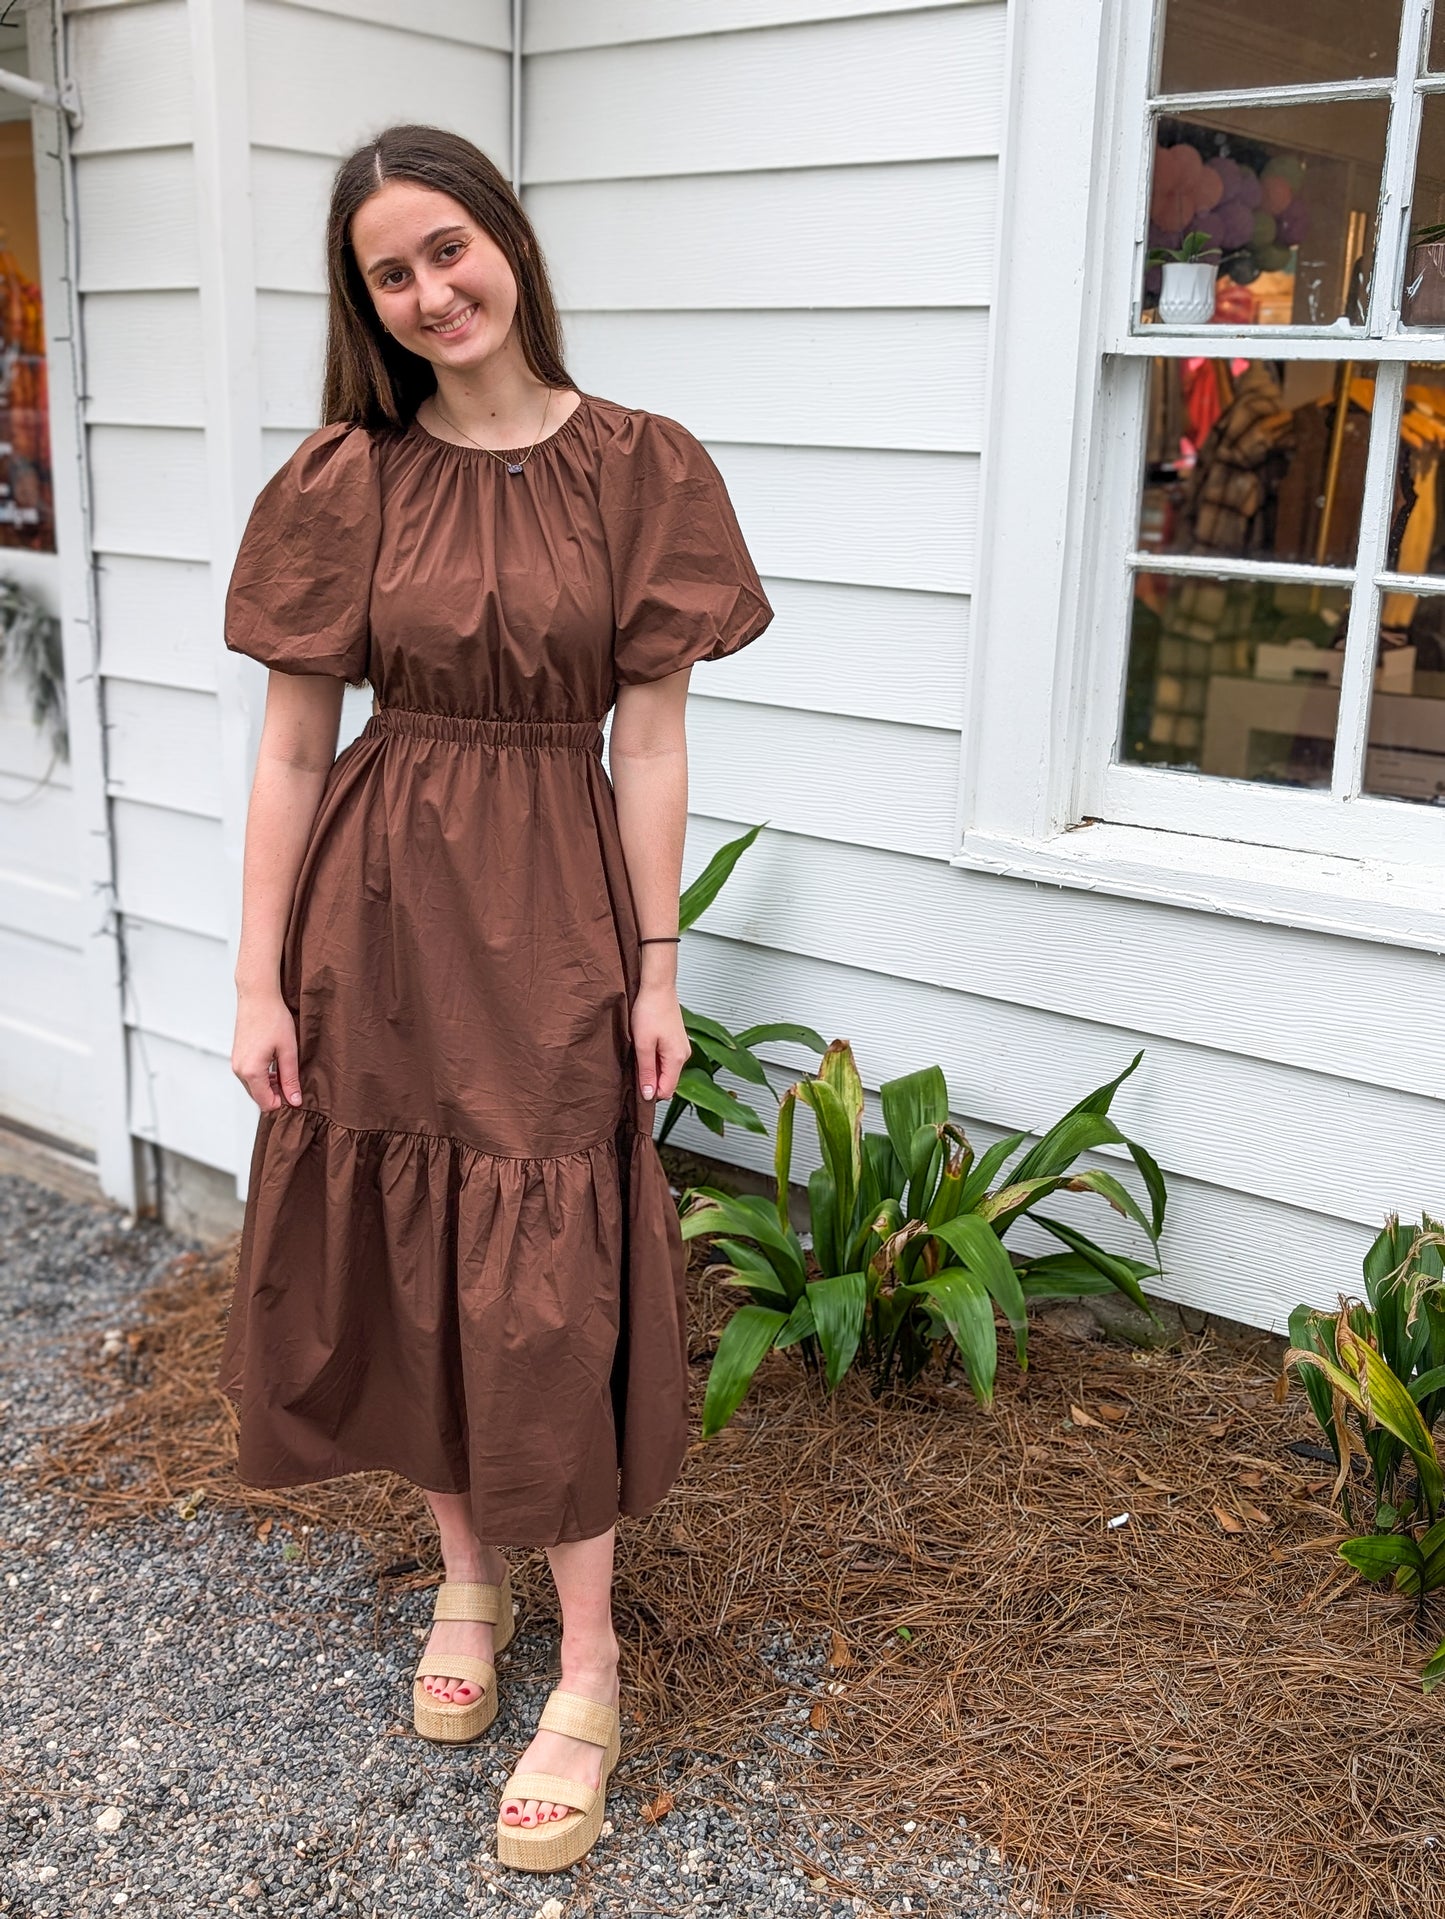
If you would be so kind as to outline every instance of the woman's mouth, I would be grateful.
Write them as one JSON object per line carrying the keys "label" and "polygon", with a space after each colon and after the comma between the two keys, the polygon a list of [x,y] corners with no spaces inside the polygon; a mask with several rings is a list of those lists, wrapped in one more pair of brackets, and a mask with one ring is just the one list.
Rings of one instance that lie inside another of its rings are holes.
{"label": "woman's mouth", "polygon": [[451,338],[464,330],[478,310],[475,302],[445,322],[428,324],[425,330],[441,338]]}

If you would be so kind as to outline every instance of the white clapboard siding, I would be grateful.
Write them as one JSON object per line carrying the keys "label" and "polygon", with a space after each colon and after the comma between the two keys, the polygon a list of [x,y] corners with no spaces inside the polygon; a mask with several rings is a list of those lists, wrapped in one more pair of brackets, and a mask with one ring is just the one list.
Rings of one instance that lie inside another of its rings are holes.
{"label": "white clapboard siding", "polygon": [[89,424],[161,426],[199,428],[205,426],[199,300],[194,290],[91,293],[86,297],[87,389],[85,416]]}
{"label": "white clapboard siding", "polygon": [[229,1171],[238,1171],[235,1126],[238,1083],[225,1056],[131,1027],[128,1032],[132,1130],[138,1137],[209,1166]]}
{"label": "white clapboard siding", "polygon": [[[1149,1286],[1160,1297],[1283,1334],[1290,1311],[1300,1302],[1330,1307],[1342,1290],[1359,1292],[1361,1259],[1382,1220],[1364,1224],[1242,1193],[1222,1194],[1218,1187],[1172,1176],[1161,1255],[1164,1276]],[[672,1143],[772,1176],[771,1141],[730,1127],[723,1144],[688,1114],[669,1135]],[[1147,1260],[1148,1241],[1099,1202],[1087,1211],[1065,1198],[1050,1203],[1056,1217],[1066,1218],[1103,1245]],[[794,1176],[801,1184],[820,1159],[811,1126],[802,1118],[795,1133]],[[1022,1227],[1011,1232],[1008,1243],[1019,1250],[1063,1250],[1041,1230]],[[1001,1133],[958,1112],[972,1143],[984,1151]],[[871,1130],[883,1130],[876,1096],[868,1096],[865,1124]],[[1130,1165],[1110,1161],[1107,1168],[1141,1191]]]}
{"label": "white clapboard siding", "polygon": [[[0,863],[0,929],[7,933],[66,948],[77,948],[87,934],[84,904],[74,888],[43,875],[32,875],[9,869]],[[65,872],[64,865],[56,871]]]}
{"label": "white clapboard siding", "polygon": [[987,299],[992,279],[997,164],[982,159],[637,180],[603,180],[528,188],[526,197],[565,308],[636,309],[973,305]]}
{"label": "white clapboard siding", "polygon": [[68,39],[72,72],[85,74],[82,121],[72,138],[72,150],[78,157],[133,149],[188,146],[192,137],[193,90],[190,61],[190,33],[185,0],[147,0],[143,3],[85,14],[71,22]]}
{"label": "white clapboard siding", "polygon": [[198,282],[197,217],[193,157],[187,146],[94,154],[75,167],[75,185],[80,287],[82,293],[195,287]]}
{"label": "white clapboard siding", "polygon": [[227,894],[233,880],[218,819],[117,797],[111,806],[118,894],[129,914],[196,934],[224,940],[228,929]]}
{"label": "white clapboard siding", "polygon": [[1408,1195],[1429,1193],[1445,1160],[1445,1103],[1101,1024],[816,960],[745,948],[694,931],[680,975],[680,991],[687,1005],[736,1027],[761,1019],[802,1018],[826,1038],[848,1038],[868,1086],[936,1062],[943,1069],[956,1110],[1006,1131],[1046,1127],[1096,1085],[1115,1076],[1142,1046],[1146,1058],[1116,1097],[1112,1112],[1121,1129],[1142,1141],[1168,1173],[1231,1191],[1370,1223]]}
{"label": "white clapboard siding", "polygon": [[[878,162],[993,155],[999,151],[1005,8],[1000,4],[924,12],[909,23],[910,58],[897,59],[897,18],[864,16],[702,39],[686,37],[560,53],[523,69],[535,76],[523,99],[524,177],[529,186],[587,179],[696,174]],[[594,138],[595,101],[607,100],[611,118],[606,141]]]}
{"label": "white clapboard siding", "polygon": [[768,578],[764,582],[775,621],[759,638],[719,664],[705,663],[694,669],[689,690],[701,699],[714,697],[935,728],[961,725],[970,603],[964,596]]}
{"label": "white clapboard siding", "polygon": [[982,445],[987,313],[983,308],[883,309],[707,312],[571,312],[565,326],[568,362],[582,390],[676,418],[705,440],[751,442],[758,445],[839,446],[977,453]]}
{"label": "white clapboard siding", "polygon": [[[942,874],[933,862],[844,842],[821,843],[769,828],[745,854],[701,923],[709,931],[733,940],[1051,1012],[1415,1094],[1445,1086],[1445,1030],[1440,1022],[1401,1017],[1401,1009],[1429,1007],[1439,992],[1441,963],[1434,955],[1133,900],[1108,902],[1074,889],[1029,885],[956,867]],[[690,881],[738,828],[695,815],[689,825],[685,879]]]}
{"label": "white clapboard siding", "polygon": [[222,810],[219,707],[213,694],[172,687],[160,687],[116,678],[107,682],[108,790],[111,796],[219,819]]}
{"label": "white clapboard siding", "polygon": [[102,672],[117,678],[201,691],[214,691],[216,684],[216,655],[221,643],[213,628],[208,564],[111,552],[98,556],[97,572]]}
{"label": "white clapboard siding", "polygon": [[403,29],[444,41],[455,41],[467,47],[487,47],[504,51],[510,48],[511,24],[511,0],[406,0],[404,5],[397,0],[285,0],[310,12],[336,17],[348,22],[367,22],[393,29]]}
{"label": "white clapboard siding", "polygon": [[396,7],[387,25],[265,0],[247,0],[246,13],[250,134],[257,145],[339,158],[389,124],[418,121],[468,132],[488,126],[503,134],[509,121],[510,57],[504,50],[452,40],[440,41],[404,26],[407,9]]}
{"label": "white clapboard siding", "polygon": [[96,426],[89,430],[94,545],[99,552],[139,555],[183,561],[208,559],[208,536],[206,514],[206,438],[202,431],[164,427]]}
{"label": "white clapboard siding", "polygon": [[524,12],[524,53],[539,54],[597,44],[619,44],[688,35],[717,35],[800,22],[821,22],[867,14],[923,13],[931,7],[952,8],[958,0],[688,0],[684,6],[677,0],[528,0]]}
{"label": "white clapboard siding", "polygon": [[307,433],[320,420],[327,304],[321,294],[261,291],[257,300],[257,336],[263,427]]}
{"label": "white clapboard siding", "polygon": [[17,676],[0,670],[0,772],[14,783],[7,791],[11,811],[24,793],[43,781],[47,787],[68,792],[73,782],[67,761],[55,754],[48,732],[35,726],[27,698]]}
{"label": "white clapboard siding", "polygon": [[[958,752],[957,734],[940,727],[935,730],[735,703],[720,695],[689,703],[687,722],[690,764],[689,803],[692,811],[748,827],[761,819],[787,831],[947,859],[952,844]],[[694,668],[694,680],[709,673],[721,680],[732,664],[726,661]]]}
{"label": "white clapboard siding", "polygon": [[229,1056],[235,1013],[233,969],[226,941],[128,915],[124,927],[127,958],[127,1016],[146,1031],[205,1051]]}
{"label": "white clapboard siding", "polygon": [[973,575],[978,511],[979,464],[975,456],[833,448],[767,448],[715,443],[710,449],[724,477],[754,561],[763,574],[947,593],[968,592]]}
{"label": "white clapboard siding", "polygon": [[4,980],[3,1013],[8,1020],[49,1035],[58,1043],[83,1054],[89,1051],[87,1010],[82,978],[83,964],[78,949],[52,938],[38,937],[7,927],[0,927],[0,979]]}
{"label": "white clapboard siding", "polygon": [[324,229],[330,191],[336,168],[333,158],[254,147],[250,158],[254,230],[253,247],[257,287],[261,290],[325,295]]}
{"label": "white clapboard siding", "polygon": [[[94,1144],[93,1102],[94,1068],[90,1045],[57,1032],[49,1024],[35,1024],[0,1007],[0,1109],[8,1120],[63,1139],[71,1146],[90,1150]],[[57,991],[84,992],[84,974],[77,956],[61,950],[63,964],[57,968]],[[58,1115],[63,1122],[63,1133],[57,1133]]]}

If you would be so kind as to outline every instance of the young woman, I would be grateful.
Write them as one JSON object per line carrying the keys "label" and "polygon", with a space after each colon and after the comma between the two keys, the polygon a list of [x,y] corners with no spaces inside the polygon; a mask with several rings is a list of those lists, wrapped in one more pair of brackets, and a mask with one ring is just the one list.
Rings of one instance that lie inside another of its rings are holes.
{"label": "young woman", "polygon": [[[233,1067],[260,1107],[221,1384],[238,1404],[240,1475],[261,1487],[389,1468],[427,1491],[446,1575],[413,1689],[416,1729],[435,1740],[475,1739],[498,1708],[493,1660],[513,1629],[504,1547],[546,1547],[563,1614],[560,1681],[499,1807],[498,1858],[538,1870],[572,1864],[595,1839],[618,1746],[617,1649],[610,1609],[615,1520],[652,1510],[676,1479],[687,1432],[683,1244],[651,1128],[689,1053],[674,978],[687,790],[684,706],[690,665],[737,651],[773,617],[714,463],[675,420],[578,391],[566,372],[549,281],[531,224],[500,172],[473,145],[438,128],[392,127],[341,166],[330,205],[325,420],[259,494],[229,583],[225,643],[272,668],[247,826]],[[377,700],[360,736],[335,756],[343,684],[368,681]],[[607,777],[600,723],[614,704]]]}

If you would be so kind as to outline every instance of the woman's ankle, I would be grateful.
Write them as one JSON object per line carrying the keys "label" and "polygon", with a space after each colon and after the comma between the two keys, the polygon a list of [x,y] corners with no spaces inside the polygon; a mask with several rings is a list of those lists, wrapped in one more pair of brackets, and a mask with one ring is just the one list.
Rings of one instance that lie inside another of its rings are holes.
{"label": "woman's ankle", "polygon": [[454,1546],[449,1550],[443,1546],[443,1560],[446,1579],[449,1583],[482,1584],[500,1585],[508,1569],[499,1549],[486,1547],[473,1541]]}
{"label": "woman's ankle", "polygon": [[576,1689],[596,1696],[616,1682],[620,1650],[615,1636],[568,1639],[564,1633],[560,1654],[561,1680],[564,1689]]}

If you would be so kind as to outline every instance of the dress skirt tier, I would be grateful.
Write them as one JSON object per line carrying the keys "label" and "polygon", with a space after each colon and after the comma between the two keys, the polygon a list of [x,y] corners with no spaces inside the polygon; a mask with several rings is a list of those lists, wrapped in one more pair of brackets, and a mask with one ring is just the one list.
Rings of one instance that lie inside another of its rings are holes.
{"label": "dress skirt tier", "polygon": [[517,1547],[588,1538],[656,1506],[676,1480],[688,1436],[685,1259],[677,1215],[636,1082],[628,1020],[641,969],[638,926],[601,729],[618,689],[742,647],[772,619],[721,479],[704,449],[677,423],[587,395],[516,477],[488,455],[410,428],[385,435],[339,425],[310,436],[261,493],[247,526],[227,599],[226,644],[279,670],[371,681],[378,708],[331,767],[308,836],[285,936],[279,985],[297,1026],[302,1103],[258,1115],[233,1302],[218,1377],[239,1411],[238,1470],[244,1483],[277,1488],[364,1470],[393,1470],[427,1490],[468,1494],[479,1539]]}

